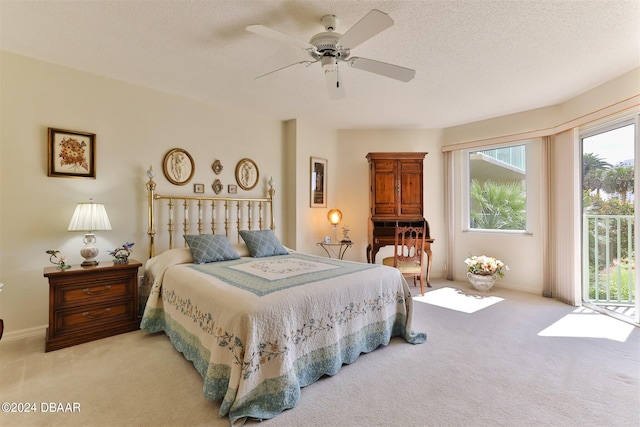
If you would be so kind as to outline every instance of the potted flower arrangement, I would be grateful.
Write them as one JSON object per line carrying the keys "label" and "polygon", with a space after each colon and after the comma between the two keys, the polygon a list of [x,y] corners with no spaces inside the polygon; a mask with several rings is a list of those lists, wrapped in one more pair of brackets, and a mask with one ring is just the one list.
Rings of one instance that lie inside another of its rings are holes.
{"label": "potted flower arrangement", "polygon": [[131,247],[135,244],[127,242],[121,246],[113,251],[110,251],[109,254],[114,257],[113,264],[128,264],[128,259],[132,251]]}
{"label": "potted flower arrangement", "polygon": [[479,256],[472,256],[464,260],[467,267],[467,277],[476,290],[483,291],[487,291],[492,287],[498,277],[504,277],[504,271],[508,270],[508,267],[501,260],[488,256],[483,255]]}

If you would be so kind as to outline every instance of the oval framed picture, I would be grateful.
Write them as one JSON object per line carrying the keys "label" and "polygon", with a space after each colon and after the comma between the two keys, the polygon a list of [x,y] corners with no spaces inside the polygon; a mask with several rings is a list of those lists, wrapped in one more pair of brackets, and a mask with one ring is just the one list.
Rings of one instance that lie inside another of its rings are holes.
{"label": "oval framed picture", "polygon": [[223,186],[220,180],[218,179],[216,179],[212,185],[212,188],[215,194],[220,194],[223,188]]}
{"label": "oval framed picture", "polygon": [[259,172],[258,168],[256,164],[252,159],[244,158],[238,162],[235,172],[236,180],[238,184],[242,189],[247,190],[251,190],[257,185],[259,177]]}
{"label": "oval framed picture", "polygon": [[185,150],[178,148],[174,148],[165,155],[163,162],[163,171],[166,178],[172,183],[176,185],[184,185],[190,181],[194,174],[195,168],[193,160],[190,154]]}

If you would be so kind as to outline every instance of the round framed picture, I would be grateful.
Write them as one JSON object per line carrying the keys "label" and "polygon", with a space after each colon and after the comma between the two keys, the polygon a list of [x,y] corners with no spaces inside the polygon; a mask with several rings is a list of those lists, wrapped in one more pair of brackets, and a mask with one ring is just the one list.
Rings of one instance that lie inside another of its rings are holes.
{"label": "round framed picture", "polygon": [[163,162],[163,171],[166,178],[172,183],[176,185],[184,185],[190,181],[194,174],[195,168],[193,160],[190,154],[185,150],[178,148],[174,148],[165,155]]}
{"label": "round framed picture", "polygon": [[240,187],[245,190],[251,190],[257,185],[259,177],[259,172],[258,168],[256,164],[252,159],[244,158],[238,162],[235,172],[237,182]]}

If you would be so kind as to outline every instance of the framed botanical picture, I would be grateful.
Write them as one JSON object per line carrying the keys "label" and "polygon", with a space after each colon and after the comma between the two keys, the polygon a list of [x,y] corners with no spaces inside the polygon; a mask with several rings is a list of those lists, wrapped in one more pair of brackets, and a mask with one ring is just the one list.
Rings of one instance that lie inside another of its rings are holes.
{"label": "framed botanical picture", "polygon": [[259,177],[259,172],[258,168],[256,164],[252,159],[244,158],[238,162],[235,172],[237,182],[240,187],[245,190],[251,190],[257,185]]}
{"label": "framed botanical picture", "polygon": [[327,161],[326,159],[311,157],[310,192],[310,207],[327,207]]}
{"label": "framed botanical picture", "polygon": [[188,183],[194,175],[195,169],[194,161],[188,152],[179,148],[174,148],[165,155],[163,162],[163,171],[166,178],[172,183],[176,185],[184,185]]}
{"label": "framed botanical picture", "polygon": [[96,135],[92,133],[74,131],[52,128],[48,128],[48,176],[57,177],[65,177],[96,178],[95,151],[96,139]]}
{"label": "framed botanical picture", "polygon": [[204,184],[194,184],[194,193],[204,193]]}

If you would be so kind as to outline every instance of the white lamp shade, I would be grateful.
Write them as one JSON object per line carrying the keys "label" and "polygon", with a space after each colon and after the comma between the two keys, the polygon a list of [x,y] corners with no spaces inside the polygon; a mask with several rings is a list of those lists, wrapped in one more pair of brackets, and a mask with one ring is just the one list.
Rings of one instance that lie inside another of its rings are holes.
{"label": "white lamp shade", "polygon": [[68,227],[68,231],[88,231],[111,230],[111,225],[104,206],[103,204],[89,203],[78,203]]}

